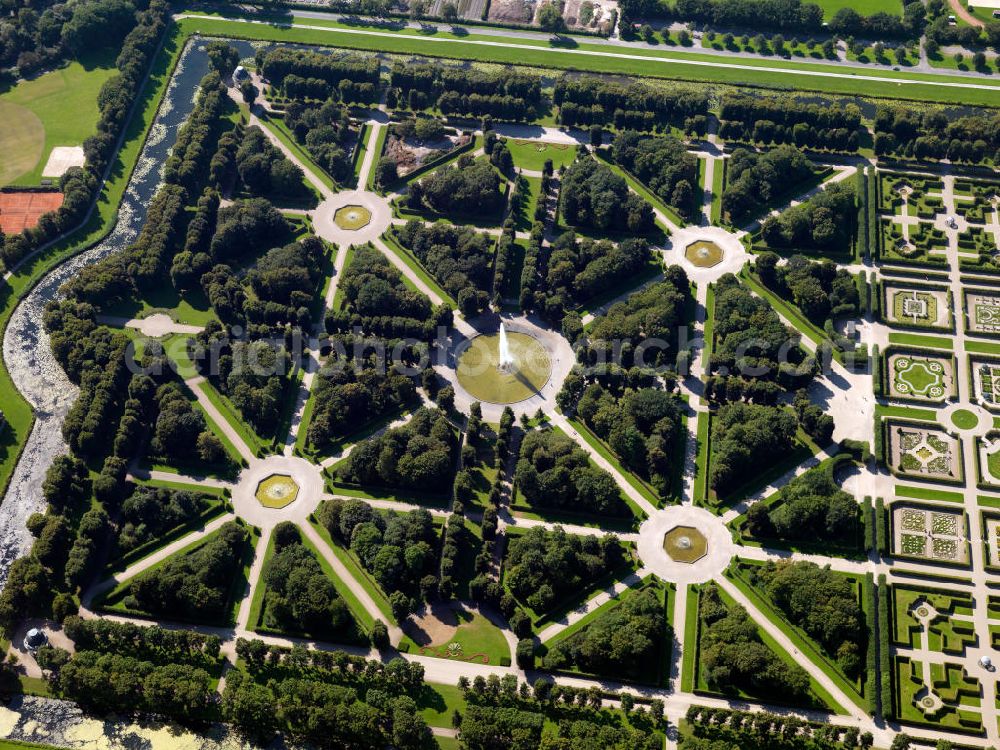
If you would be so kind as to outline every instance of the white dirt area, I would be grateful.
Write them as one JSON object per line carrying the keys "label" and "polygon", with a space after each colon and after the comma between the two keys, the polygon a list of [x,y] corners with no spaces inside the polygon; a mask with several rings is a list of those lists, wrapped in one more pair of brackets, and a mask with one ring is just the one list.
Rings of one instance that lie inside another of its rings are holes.
{"label": "white dirt area", "polygon": [[537,3],[532,0],[492,0],[489,7],[488,20],[493,22],[516,23],[531,23],[534,17]]}
{"label": "white dirt area", "polygon": [[455,134],[430,143],[413,139],[401,139],[394,135],[390,135],[385,148],[386,155],[395,160],[398,174],[402,177],[420,168],[423,164],[439,155],[442,151],[447,151],[462,145],[469,140],[469,135]]}
{"label": "white dirt area", "polygon": [[82,167],[86,161],[82,146],[57,146],[52,149],[41,176],[47,178],[60,177],[72,167],[77,166]]}

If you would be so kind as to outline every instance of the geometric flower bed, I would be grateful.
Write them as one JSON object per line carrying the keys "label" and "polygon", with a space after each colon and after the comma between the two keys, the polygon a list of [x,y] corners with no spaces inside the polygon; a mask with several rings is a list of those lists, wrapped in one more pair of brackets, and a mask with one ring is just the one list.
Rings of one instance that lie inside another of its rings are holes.
{"label": "geometric flower bed", "polygon": [[911,288],[885,284],[886,318],[888,322],[917,327],[951,329],[951,314],[948,291],[944,289]]}
{"label": "geometric flower bed", "polygon": [[889,441],[889,454],[892,468],[902,475],[945,480],[961,480],[962,474],[960,442],[943,431],[909,424],[889,423],[887,430]]}
{"label": "geometric flower bed", "polygon": [[966,303],[968,330],[974,332],[992,334],[1000,333],[1000,296],[985,290],[966,290]]}
{"label": "geometric flower bed", "polygon": [[1000,409],[1000,361],[979,360],[972,358],[971,363],[974,397],[983,403],[987,408]]}
{"label": "geometric flower bed", "polygon": [[933,561],[961,564],[968,563],[967,533],[965,526],[965,517],[962,511],[943,510],[936,507],[911,504],[895,503],[892,507],[892,516],[896,554]]}
{"label": "geometric flower bed", "polygon": [[941,401],[952,389],[951,361],[942,357],[920,356],[907,352],[888,356],[890,379],[890,396],[932,401]]}

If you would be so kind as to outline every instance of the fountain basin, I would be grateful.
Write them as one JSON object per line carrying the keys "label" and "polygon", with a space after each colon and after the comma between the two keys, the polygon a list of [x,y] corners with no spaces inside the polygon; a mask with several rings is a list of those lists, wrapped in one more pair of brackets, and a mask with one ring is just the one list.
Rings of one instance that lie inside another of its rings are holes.
{"label": "fountain basin", "polygon": [[528,334],[506,331],[506,337],[512,362],[509,366],[501,367],[499,335],[479,335],[472,339],[466,349],[459,354],[456,370],[459,383],[472,397],[482,402],[502,404],[516,403],[534,396],[547,382],[551,373],[551,360],[548,352],[538,340]]}

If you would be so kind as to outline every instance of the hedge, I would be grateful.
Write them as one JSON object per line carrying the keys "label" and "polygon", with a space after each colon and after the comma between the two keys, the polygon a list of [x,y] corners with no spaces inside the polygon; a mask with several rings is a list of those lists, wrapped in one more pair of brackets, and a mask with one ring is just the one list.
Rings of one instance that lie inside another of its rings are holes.
{"label": "hedge", "polygon": [[878,668],[880,692],[879,706],[882,718],[887,720],[893,717],[894,698],[892,680],[893,667],[890,646],[890,605],[889,588],[884,574],[879,574],[877,590],[877,620],[879,649]]}

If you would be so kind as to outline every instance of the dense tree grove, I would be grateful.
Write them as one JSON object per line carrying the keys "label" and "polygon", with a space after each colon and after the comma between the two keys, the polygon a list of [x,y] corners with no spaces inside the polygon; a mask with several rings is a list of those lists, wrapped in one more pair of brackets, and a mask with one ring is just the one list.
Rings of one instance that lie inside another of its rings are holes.
{"label": "dense tree grove", "polygon": [[221,325],[213,320],[194,340],[191,353],[192,359],[216,388],[229,398],[245,420],[261,435],[272,435],[278,426],[285,397],[285,390],[292,369],[290,352],[278,342],[269,340],[231,339]]}
{"label": "dense tree grove", "polygon": [[799,665],[787,665],[762,641],[757,626],[741,606],[725,603],[715,583],[710,583],[702,587],[699,594],[700,644],[700,677],[714,690],[728,694],[743,691],[755,697],[776,701],[800,701],[809,691],[809,676]]}
{"label": "dense tree grove", "polygon": [[637,82],[625,83],[603,78],[564,76],[556,81],[553,96],[554,103],[559,107],[559,118],[562,125],[573,127],[583,127],[591,125],[612,125],[618,129],[630,129],[648,132],[663,129],[672,125],[682,125],[689,131],[700,133],[705,132],[708,101],[706,93],[692,88],[672,87],[668,89]]}
{"label": "dense tree grove", "polygon": [[612,610],[600,616],[579,633],[561,642],[547,654],[544,664],[547,668],[557,669],[573,665],[585,672],[617,679],[625,678],[636,679],[648,678],[652,671],[655,675],[658,655],[665,641],[669,643],[669,638],[663,604],[657,592],[648,589],[634,592]]}
{"label": "dense tree grove", "polygon": [[302,633],[311,637],[339,642],[351,641],[359,638],[357,627],[347,605],[323,570],[313,551],[303,543],[300,531],[291,522],[282,522],[273,531],[274,554],[260,580],[266,586],[263,607],[263,624],[266,628],[283,632]]}
{"label": "dense tree grove", "polygon": [[941,108],[916,108],[887,104],[877,107],[874,123],[874,148],[877,155],[890,155],[921,159],[948,159],[952,161],[977,163],[987,159],[996,159],[1000,144],[1000,116],[984,111],[957,117]]}
{"label": "dense tree grove", "polygon": [[215,144],[227,122],[222,117],[232,105],[218,73],[212,71],[202,80],[196,106],[180,131],[164,167],[164,180],[169,184],[176,184],[186,189],[188,198],[197,193],[204,180],[210,161],[214,154]]}
{"label": "dense tree grove", "polygon": [[225,263],[251,257],[285,239],[289,232],[289,226],[280,212],[263,197],[236,201],[218,210],[217,222],[208,247],[198,249],[208,254],[210,260],[203,272],[210,269],[212,263]]}
{"label": "dense tree grove", "polygon": [[177,382],[168,382],[157,389],[155,399],[155,415],[151,420],[153,429],[149,449],[150,456],[170,463],[187,464],[194,462],[200,457],[198,445],[206,440],[203,435],[214,435],[208,428],[203,413],[194,407],[190,399]]}
{"label": "dense tree grove", "polygon": [[421,509],[405,513],[381,513],[362,501],[344,498],[336,498],[322,503],[317,513],[317,518],[334,538],[347,545],[390,597],[390,602],[396,615],[402,619],[423,601],[435,598],[438,586],[438,552],[440,544],[440,534],[429,512]]}
{"label": "dense tree grove", "polygon": [[813,165],[797,147],[784,145],[764,153],[758,153],[740,149],[734,150],[726,165],[726,184],[722,194],[722,209],[735,222],[759,211],[780,195],[813,175]]}
{"label": "dense tree grove", "polygon": [[866,16],[849,7],[838,10],[828,24],[824,23],[824,11],[818,4],[799,0],[765,0],[761,2],[749,2],[745,0],[675,0],[671,13],[675,18],[729,28],[746,27],[772,32],[776,30],[791,32],[820,33],[831,31],[836,34],[878,39],[916,39],[922,31],[925,18],[922,3],[906,4],[907,11],[901,16],[880,11]]}
{"label": "dense tree grove", "polygon": [[455,214],[483,217],[494,217],[500,212],[504,204],[504,195],[502,191],[502,180],[497,172],[489,162],[483,159],[474,159],[470,154],[462,154],[454,166],[442,168],[417,181],[409,182],[405,204],[414,211],[429,209],[440,214]]}
{"label": "dense tree grove", "polygon": [[564,433],[549,429],[531,431],[522,439],[515,477],[517,489],[531,506],[581,513],[616,516],[627,516],[631,513],[611,475],[590,463],[589,455]]}
{"label": "dense tree grove", "polygon": [[[148,7],[125,21],[124,30],[128,32],[123,41],[115,38],[115,28],[108,33],[101,27],[99,45],[105,41],[121,49],[116,61],[117,73],[104,83],[98,97],[99,119],[96,133],[84,140],[85,167],[71,167],[58,181],[64,200],[59,208],[40,217],[37,226],[12,236],[0,236],[0,260],[9,269],[35,249],[74,227],[82,221],[94,197],[99,178],[107,166],[130,109],[146,74],[149,63],[167,23],[170,11],[168,4],[162,0],[151,0]],[[18,65],[27,62],[22,74],[30,73],[46,62],[50,50],[61,36],[63,22],[80,12],[81,29],[94,30],[93,17],[122,20],[117,14],[126,7],[118,0],[94,0],[73,6],[58,4],[42,13],[42,17],[51,10],[60,20],[50,16],[43,25],[35,10],[26,7],[16,16],[10,16],[0,21],[0,59],[18,56]],[[107,16],[99,8],[116,10]]]}
{"label": "dense tree grove", "polygon": [[339,475],[345,481],[359,484],[410,489],[431,492],[444,492],[450,489],[457,441],[456,432],[442,411],[430,408],[419,408],[413,415],[409,422],[356,445],[344,465],[338,468]]}
{"label": "dense tree grove", "polygon": [[[730,750],[734,747],[753,747],[757,750],[848,750],[872,748],[873,738],[870,732],[860,734],[856,728],[845,729],[825,723],[807,721],[788,714],[777,714],[764,711],[747,711],[691,705],[685,717],[691,733],[681,733],[678,746],[683,750]],[[939,742],[937,750],[951,750],[944,747]]]}
{"label": "dense tree grove", "polygon": [[648,714],[644,709],[632,711],[631,694],[621,693],[621,707],[628,715],[626,723],[621,721],[621,715],[604,706],[604,698],[612,697],[598,687],[580,688],[557,684],[545,678],[538,678],[532,686],[519,682],[514,675],[459,680],[466,706],[459,725],[463,746],[477,750],[509,750],[513,748],[560,750],[571,747],[583,750],[654,750],[662,745],[663,702],[658,699],[649,701]]}
{"label": "dense tree grove", "polygon": [[448,65],[437,63],[418,63],[408,62],[394,62],[390,75],[389,105],[414,110],[437,108],[446,116],[475,117],[489,116],[498,120],[517,121],[530,121],[536,119],[542,107],[542,82],[539,76],[520,72],[509,67],[497,72],[479,70],[466,66]]}
{"label": "dense tree grove", "polygon": [[310,445],[321,451],[329,447],[335,440],[357,432],[375,420],[389,415],[416,398],[416,387],[413,380],[387,365],[385,371],[374,353],[355,357],[349,348],[346,360],[336,353],[326,360],[317,374],[313,388],[315,407],[308,429],[308,440]]}
{"label": "dense tree grove", "polygon": [[160,285],[187,240],[187,205],[201,190],[206,181],[208,162],[212,155],[215,141],[219,138],[228,101],[217,73],[211,72],[202,79],[197,102],[191,116],[180,130],[176,144],[164,168],[164,185],[157,191],[148,208],[145,222],[136,240],[121,253],[116,253],[97,263],[84,268],[64,287],[68,296],[104,307],[149,291]]}
{"label": "dense tree grove", "polygon": [[289,103],[285,108],[284,121],[298,143],[304,145],[315,162],[340,184],[351,182],[354,176],[352,165],[353,143],[358,134],[351,129],[348,109],[343,104],[330,100],[321,105],[311,106],[296,102]]}
{"label": "dense tree grove", "polygon": [[236,170],[242,187],[253,196],[271,196],[297,199],[311,194],[304,181],[304,173],[300,167],[284,155],[282,151],[272,143],[260,127],[253,125],[244,129],[239,145],[235,153]]}
{"label": "dense tree grove", "polygon": [[855,202],[855,189],[852,182],[841,182],[831,184],[808,200],[786,209],[776,216],[772,214],[766,217],[761,226],[761,237],[769,246],[779,248],[814,248],[838,252],[848,251],[856,229],[857,208]]}
{"label": "dense tree grove", "polygon": [[833,261],[815,262],[804,256],[794,255],[785,264],[778,266],[778,256],[773,253],[763,253],[757,257],[755,269],[764,284],[799,307],[808,319],[821,326],[828,320],[844,316],[856,316],[859,312],[859,297],[854,278],[847,270],[837,267]]}
{"label": "dense tree grove", "polygon": [[186,554],[169,558],[159,565],[141,574],[129,582],[123,602],[127,608],[176,619],[194,619],[226,622],[229,618],[228,607],[234,580],[239,579],[249,537],[247,529],[235,521],[224,525],[205,542]]}
{"label": "dense tree grove", "polygon": [[786,387],[808,381],[814,373],[815,363],[798,347],[799,334],[784,324],[769,303],[753,295],[730,274],[725,274],[715,284],[715,345],[709,365],[710,372],[720,372],[760,380],[775,381]]}
{"label": "dense tree grove", "polygon": [[615,139],[611,151],[614,161],[632,174],[651,189],[665,203],[673,207],[686,219],[692,219],[700,209],[695,200],[694,186],[698,184],[698,159],[686,150],[685,144],[674,136],[645,137],[636,131],[628,130],[619,133]]}
{"label": "dense tree grove", "polygon": [[208,509],[212,500],[211,496],[189,491],[162,488],[137,486],[132,494],[121,505],[121,523],[116,536],[118,550],[122,553],[130,552],[151,541],[165,537],[173,530],[197,519]]}
{"label": "dense tree grove", "polygon": [[221,198],[218,191],[207,187],[197,202],[194,216],[188,225],[182,250],[173,257],[170,270],[171,280],[176,290],[183,293],[198,287],[201,275],[211,267],[211,259],[207,252],[216,227]]}
{"label": "dense tree grove", "polygon": [[504,583],[515,596],[538,614],[545,613],[569,596],[578,596],[595,582],[625,563],[625,551],[616,536],[572,536],[557,526],[552,529],[537,527],[529,528],[525,534],[513,536],[509,539],[505,565]]}
{"label": "dense tree grove", "polygon": [[266,52],[258,52],[256,63],[263,76],[290,98],[324,100],[333,99],[349,103],[371,103],[378,100],[379,73],[379,61],[377,56],[352,53],[342,53],[318,52],[299,48],[279,47]]}
{"label": "dense tree grove", "polygon": [[738,402],[722,405],[712,419],[711,438],[711,466],[709,480],[711,488],[721,494],[734,489],[749,478],[759,474],[794,450],[798,421],[793,413],[781,407]]}
{"label": "dense tree grove", "polygon": [[681,418],[684,411],[684,402],[677,395],[655,387],[615,389],[592,383],[584,392],[577,406],[577,414],[597,435],[607,442],[624,465],[650,481],[662,496],[670,489],[674,474],[679,471],[677,448],[683,437]]}
{"label": "dense tree grove", "polygon": [[329,311],[326,317],[326,331],[332,334],[359,330],[363,333],[389,337],[415,337],[430,341],[439,326],[450,327],[452,320],[451,309],[443,304],[433,308],[427,296],[406,286],[401,273],[382,253],[366,244],[356,249],[353,257],[343,272],[338,287],[343,299],[341,309]]}
{"label": "dense tree grove", "polygon": [[793,479],[781,488],[774,503],[754,503],[747,513],[746,532],[758,539],[778,539],[791,542],[796,541],[818,543],[828,542],[836,545],[853,546],[857,543],[860,522],[857,502],[834,481],[831,469],[824,465],[812,469]]}
{"label": "dense tree grove", "polygon": [[799,627],[818,643],[826,654],[833,659],[849,678],[856,679],[862,671],[868,636],[864,614],[859,603],[859,594],[854,585],[842,575],[808,561],[793,561],[787,560],[750,568],[750,576],[753,583],[766,592],[769,598],[793,624]]}
{"label": "dense tree grove", "polygon": [[156,664],[129,656],[89,651],[78,651],[60,671],[56,685],[60,693],[86,709],[99,713],[140,711],[180,717],[185,719],[206,718],[216,696],[213,678],[205,669],[184,664]]}
{"label": "dense tree grove", "polygon": [[617,243],[607,240],[596,240],[578,237],[575,232],[569,231],[562,234],[551,244],[547,260],[547,271],[541,291],[536,293],[536,303],[545,317],[553,321],[561,321],[566,312],[640,274],[648,268],[653,255],[648,241],[642,238],[629,238]]}
{"label": "dense tree grove", "polygon": [[[45,316],[45,326],[60,347],[56,352],[56,358],[63,362],[65,358],[75,360],[66,371],[70,378],[78,377],[80,392],[63,423],[62,434],[74,452],[84,458],[97,459],[106,455],[111,446],[108,441],[108,433],[113,431],[125,406],[129,376],[126,364],[129,348],[128,338],[122,333],[86,326],[86,336],[69,342],[68,337],[76,332],[83,333],[73,310],[73,302],[64,302],[58,307],[50,307]],[[73,349],[65,350],[62,344],[67,344]]]}
{"label": "dense tree grove", "polygon": [[582,325],[569,339],[578,347],[578,360],[588,366],[615,362],[624,368],[674,365],[679,349],[678,327],[684,323],[686,311],[691,300],[691,291],[687,275],[679,265],[671,265],[666,269],[663,280],[633,293],[625,300],[612,305],[606,312],[595,317],[583,336]]}
{"label": "dense tree grove", "polygon": [[651,206],[637,194],[631,192],[624,178],[616,174],[608,167],[589,157],[584,157],[576,160],[563,174],[559,198],[559,215],[563,222],[572,227],[581,227],[607,231],[628,232],[634,234],[647,234],[655,228],[654,216]]}
{"label": "dense tree grove", "polygon": [[[52,67],[65,58],[87,59],[88,55],[101,50],[118,48],[135,23],[137,6],[127,0],[87,0],[73,4],[47,2],[22,6],[17,3],[5,5],[6,16],[0,24],[0,65],[6,68],[16,66],[20,76],[27,78],[45,67]],[[148,3],[139,3],[144,8]]]}
{"label": "dense tree grove", "polygon": [[364,750],[380,750],[388,746],[404,750],[430,750],[436,744],[414,701],[420,695],[424,677],[423,667],[397,658],[387,663],[350,655],[341,651],[308,650],[303,646],[286,649],[241,639],[237,644],[237,652],[247,667],[228,672],[221,706],[224,719],[234,724],[256,742],[266,746],[279,730],[287,740],[325,750],[348,747]]}
{"label": "dense tree grove", "polygon": [[721,98],[719,135],[722,139],[772,144],[790,143],[805,148],[855,152],[859,145],[859,130],[862,126],[860,108],[852,101],[803,102],[791,96],[774,97],[752,96],[742,93],[724,93]]}
{"label": "dense tree grove", "polygon": [[492,282],[494,239],[487,234],[476,232],[472,227],[458,227],[441,223],[429,225],[413,220],[395,230],[396,237],[430,272],[450,295],[455,298],[463,315],[470,317],[482,311],[489,303]]}
{"label": "dense tree grove", "polygon": [[207,635],[188,630],[165,629],[155,625],[146,626],[125,622],[102,619],[84,619],[78,616],[70,616],[63,622],[63,630],[79,650],[93,650],[129,656],[156,663],[175,662],[210,668],[218,663],[222,639],[216,635]]}

